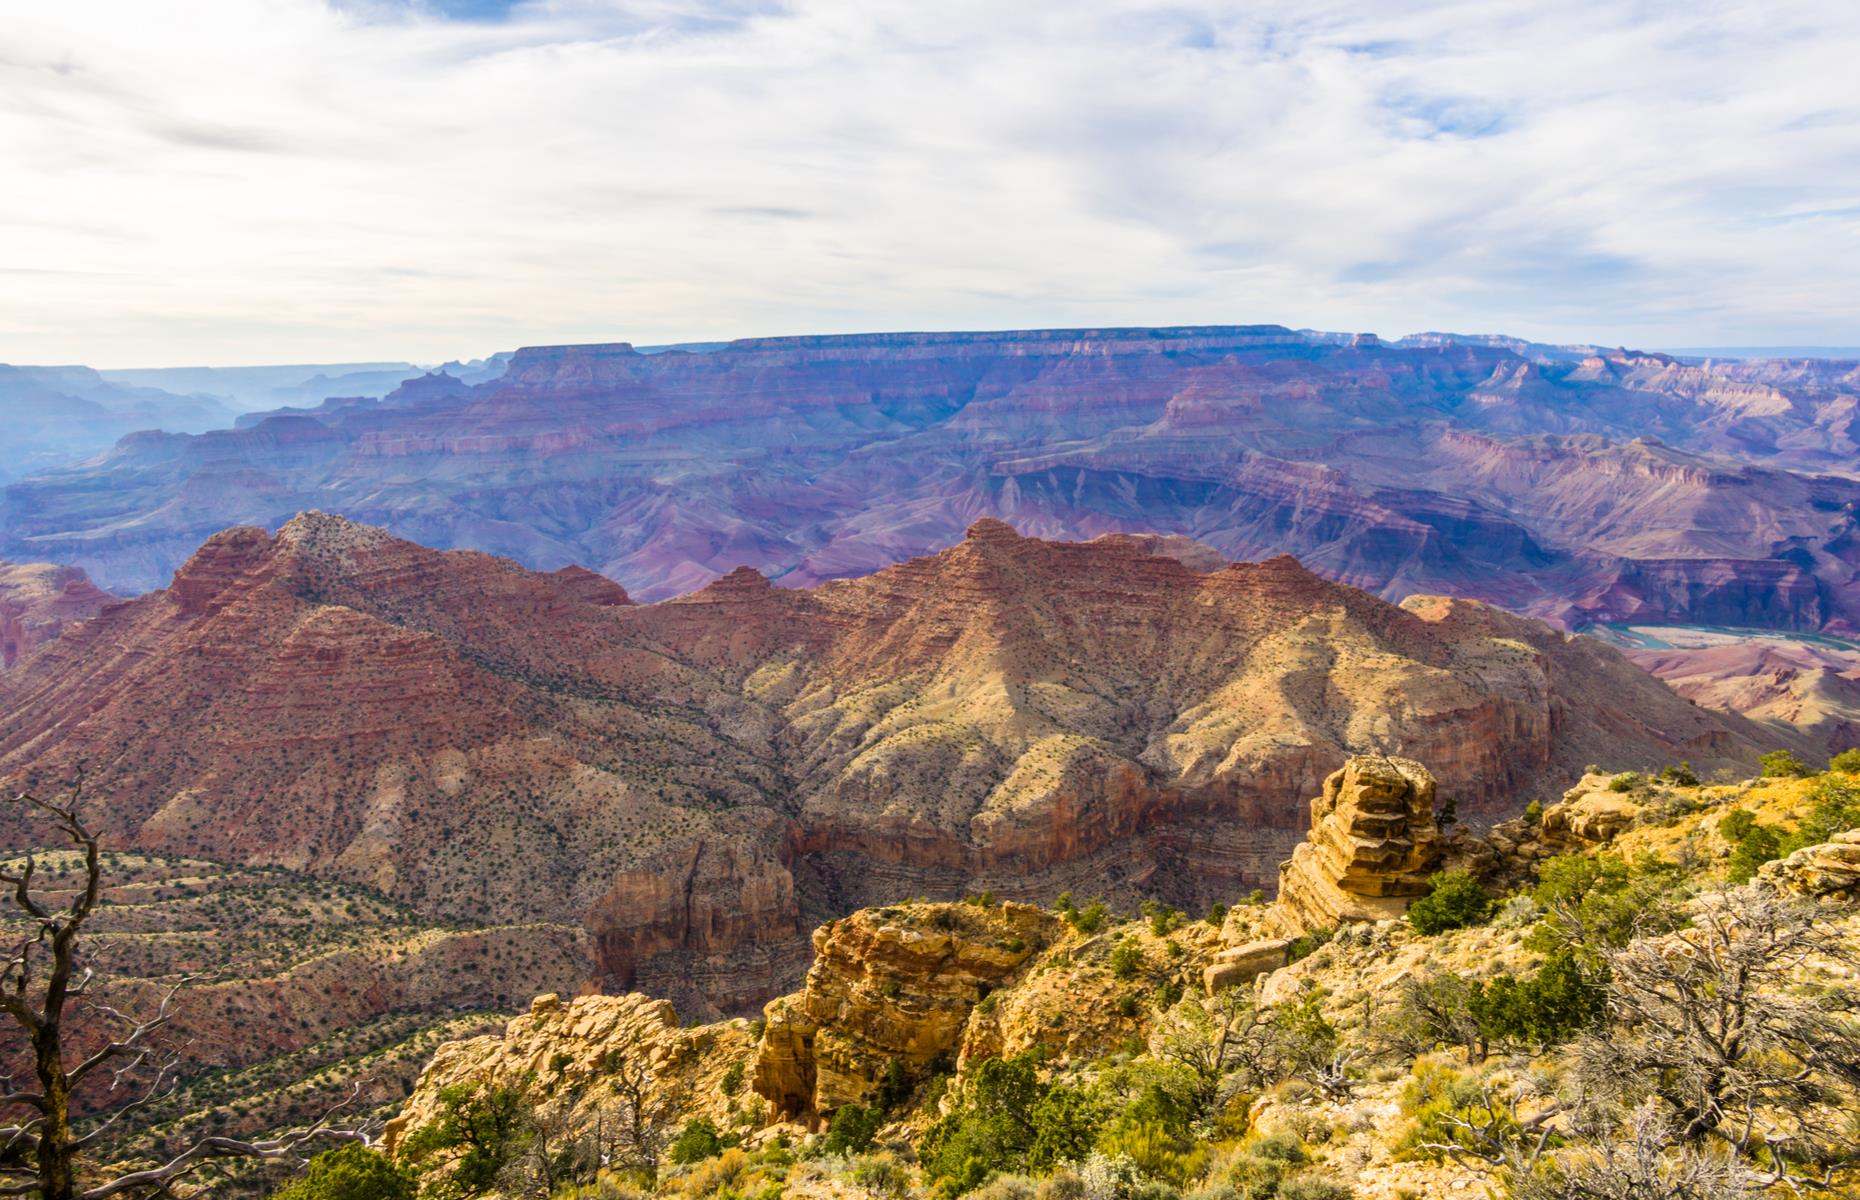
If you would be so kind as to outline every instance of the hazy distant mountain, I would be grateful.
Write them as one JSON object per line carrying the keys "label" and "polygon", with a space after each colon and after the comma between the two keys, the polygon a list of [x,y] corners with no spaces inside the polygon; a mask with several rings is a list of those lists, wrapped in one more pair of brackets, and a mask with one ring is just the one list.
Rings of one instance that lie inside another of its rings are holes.
{"label": "hazy distant mountain", "polygon": [[[203,367],[112,369],[99,372],[104,378],[119,383],[212,395],[236,410],[251,411],[315,405],[330,397],[381,397],[406,380],[426,373],[428,369],[405,362],[379,362],[235,367]],[[466,363],[451,362],[438,369],[470,382],[480,382],[500,374],[509,357],[508,353]]]}
{"label": "hazy distant mountain", "polygon": [[161,428],[179,432],[198,432],[226,425],[235,414],[213,396],[177,395],[160,389],[109,382],[97,372],[85,367],[19,367],[0,364],[0,483],[39,470],[81,460],[109,447],[124,435],[138,430]]}
{"label": "hazy distant mountain", "polygon": [[1317,572],[1394,600],[1419,591],[1473,596],[1570,625],[1609,620],[1676,621],[1838,631],[1858,628],[1860,365],[1822,360],[1690,364],[1662,354],[1556,347],[1481,335],[1427,334],[1399,341],[1254,326],[751,339],[703,352],[640,353],[628,345],[527,348],[489,383],[423,374],[385,395],[243,418],[237,431],[129,437],[101,461],[16,483],[0,494],[0,557],[81,564],[106,589],[158,587],[203,539],[233,523],[276,527],[305,508],[339,512],[432,545],[492,550],[538,568],[589,565],[648,600],[690,591],[742,564],[796,585],[863,574],[950,543],[972,519],[994,515],[1045,537],[1118,532],[1187,534],[1233,560],[1292,553]]}

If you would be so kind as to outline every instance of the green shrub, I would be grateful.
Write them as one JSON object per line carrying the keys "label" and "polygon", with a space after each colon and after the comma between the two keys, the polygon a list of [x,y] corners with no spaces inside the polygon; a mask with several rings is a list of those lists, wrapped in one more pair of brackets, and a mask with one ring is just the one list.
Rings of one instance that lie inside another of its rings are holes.
{"label": "green shrub", "polygon": [[1580,947],[1591,956],[1605,948],[1623,946],[1635,933],[1674,928],[1682,919],[1673,897],[1685,879],[1681,871],[1649,854],[1630,864],[1614,854],[1576,854],[1550,858],[1541,867],[1533,897],[1546,911],[1544,918],[1525,940],[1526,947],[1548,953],[1560,946]]}
{"label": "green shrub", "polygon": [[1467,872],[1461,870],[1434,874],[1429,880],[1430,892],[1410,905],[1408,918],[1415,931],[1427,936],[1476,924],[1486,919],[1492,910],[1494,900],[1483,886]]}
{"label": "green shrub", "polygon": [[731,1064],[724,1073],[720,1082],[723,1093],[727,1096],[733,1096],[739,1092],[744,1081],[745,1071],[744,1061],[739,1059]]}
{"label": "green shrub", "polygon": [[1039,1080],[1036,1056],[1030,1052],[1007,1059],[987,1059],[978,1066],[955,1104],[925,1132],[917,1147],[925,1178],[941,1193],[952,1197],[975,1189],[996,1172],[1046,1168],[1084,1156],[1105,1116],[1094,1098],[1080,1090]]}
{"label": "green shrub", "polygon": [[1806,763],[1791,751],[1779,749],[1762,755],[1760,759],[1761,770],[1763,777],[1778,778],[1806,777],[1812,773]]}
{"label": "green shrub", "polygon": [[1132,940],[1125,940],[1119,942],[1111,951],[1109,962],[1112,973],[1118,980],[1130,980],[1143,968],[1144,959],[1141,947]]}
{"label": "green shrub", "polygon": [[1657,777],[1660,782],[1676,786],[1689,787],[1699,787],[1700,780],[1690,763],[1683,761],[1676,766],[1669,765],[1661,770]]}
{"label": "green shrub", "polygon": [[1860,774],[1860,748],[1851,748],[1835,755],[1829,760],[1828,770],[1845,774]]}
{"label": "green shrub", "polygon": [[506,1166],[526,1147],[530,1139],[532,1111],[519,1088],[488,1085],[473,1081],[444,1088],[437,1094],[441,1110],[434,1120],[413,1133],[404,1144],[401,1154],[416,1168],[436,1155],[460,1149],[442,1186],[425,1189],[436,1197],[479,1195],[491,1189]]}
{"label": "green shrub", "polygon": [[1635,772],[1626,772],[1612,778],[1608,785],[1609,791],[1617,793],[1628,793],[1643,785],[1644,781],[1642,776]]}
{"label": "green shrub", "polygon": [[1784,855],[1801,848],[1826,842],[1836,833],[1860,826],[1860,787],[1843,778],[1822,777],[1816,784],[1811,794],[1813,805],[1809,814],[1795,831],[1783,840],[1780,850]]}
{"label": "green shrub", "polygon": [[1755,825],[1755,816],[1751,811],[1744,809],[1734,809],[1718,821],[1717,829],[1725,839],[1734,845],[1742,840]]}
{"label": "green shrub", "polygon": [[1094,900],[1084,908],[1066,910],[1064,914],[1068,922],[1075,931],[1086,934],[1096,933],[1102,928],[1108,915],[1105,905],[1100,901]]}
{"label": "green shrub", "polygon": [[417,1190],[414,1177],[383,1154],[351,1142],[339,1148],[323,1152],[311,1159],[304,1177],[285,1186],[273,1194],[274,1200],[413,1200]]}
{"label": "green shrub", "polygon": [[714,1122],[705,1117],[698,1117],[688,1123],[667,1151],[672,1162],[683,1165],[695,1163],[718,1155],[724,1147],[724,1143]]}
{"label": "green shrub", "polygon": [[875,1103],[882,1111],[890,1111],[909,1096],[912,1086],[909,1075],[901,1061],[895,1058],[890,1060],[879,1082],[879,1089],[875,1097]]}
{"label": "green shrub", "polygon": [[1536,828],[1541,825],[1544,806],[1540,800],[1532,800],[1526,807],[1522,815],[1525,825],[1530,828]]}
{"label": "green shrub", "polygon": [[1335,935],[1335,929],[1321,928],[1301,935],[1294,939],[1287,948],[1286,955],[1287,965],[1301,961],[1332,940]]}
{"label": "green shrub", "polygon": [[1587,975],[1568,948],[1555,950],[1537,972],[1521,981],[1506,973],[1470,990],[1469,1013],[1488,1040],[1530,1044],[1542,1049],[1564,1042],[1599,1022],[1606,1012],[1606,988],[1604,982]]}
{"label": "green shrub", "polygon": [[1762,864],[1780,857],[1783,842],[1774,829],[1753,823],[1745,830],[1733,848],[1728,865],[1727,880],[1735,885],[1749,882]]}
{"label": "green shrub", "polygon": [[1322,1174],[1306,1174],[1292,1177],[1279,1185],[1276,1195],[1278,1200],[1354,1200],[1356,1193],[1352,1188],[1331,1176]]}
{"label": "green shrub", "polygon": [[831,1154],[860,1153],[869,1148],[883,1120],[883,1110],[854,1103],[845,1105],[832,1114],[823,1144],[824,1152]]}
{"label": "green shrub", "polygon": [[[1206,923],[1217,928],[1223,924],[1228,911],[1226,905],[1217,901],[1211,904],[1204,918]],[[1860,766],[1856,766],[1856,770],[1860,770]]]}

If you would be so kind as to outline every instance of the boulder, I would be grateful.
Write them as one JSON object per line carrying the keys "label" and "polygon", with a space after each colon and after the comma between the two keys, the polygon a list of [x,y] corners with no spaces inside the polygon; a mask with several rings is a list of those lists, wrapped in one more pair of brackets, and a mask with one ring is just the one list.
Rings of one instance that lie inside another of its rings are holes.
{"label": "boulder", "polygon": [[1563,799],[1543,810],[1539,836],[1549,845],[1563,849],[1585,849],[1606,843],[1635,824],[1643,807],[1624,794],[1610,790],[1611,775],[1589,774],[1565,793]]}
{"label": "boulder", "polygon": [[1427,892],[1426,880],[1440,860],[1439,832],[1434,817],[1436,781],[1427,768],[1414,760],[1377,755],[1354,756],[1325,780],[1322,794],[1311,802],[1311,831],[1280,870],[1279,904],[1285,920],[1303,930],[1400,917],[1412,899]]}
{"label": "boulder", "polygon": [[1263,938],[1217,952],[1214,962],[1203,970],[1204,985],[1210,994],[1226,988],[1250,983],[1257,977],[1287,965],[1293,938]]}
{"label": "boulder", "polygon": [[1759,879],[1776,888],[1820,899],[1850,900],[1860,896],[1860,829],[1836,834],[1830,841],[1798,850],[1783,859],[1764,864],[1759,870]]}

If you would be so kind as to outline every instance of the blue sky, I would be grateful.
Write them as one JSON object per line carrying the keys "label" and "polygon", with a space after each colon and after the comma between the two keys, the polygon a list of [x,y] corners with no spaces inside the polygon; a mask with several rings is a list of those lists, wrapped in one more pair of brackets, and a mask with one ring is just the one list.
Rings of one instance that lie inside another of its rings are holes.
{"label": "blue sky", "polygon": [[473,356],[519,344],[576,340],[668,341],[866,329],[1258,321],[1395,334],[1440,327],[1636,345],[1860,344],[1860,5],[1487,0],[1215,3],[686,0],[180,0],[66,0],[9,11],[0,54],[0,360],[135,365]]}

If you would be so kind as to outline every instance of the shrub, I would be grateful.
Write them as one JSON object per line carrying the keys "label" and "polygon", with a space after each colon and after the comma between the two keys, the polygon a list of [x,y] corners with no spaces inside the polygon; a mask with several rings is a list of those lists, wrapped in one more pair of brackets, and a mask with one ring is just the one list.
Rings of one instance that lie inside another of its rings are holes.
{"label": "shrub", "polygon": [[875,1103],[882,1111],[889,1111],[908,1097],[911,1090],[911,1080],[901,1061],[894,1058],[889,1061],[885,1071],[879,1082],[879,1089],[875,1097]]}
{"label": "shrub", "polygon": [[1354,1200],[1355,1190],[1330,1176],[1321,1174],[1307,1174],[1292,1177],[1281,1183],[1276,1193],[1278,1200]]}
{"label": "shrub", "polygon": [[[1204,918],[1206,923],[1217,928],[1223,924],[1227,913],[1227,906],[1217,901],[1211,904]],[[1860,771],[1860,763],[1856,763],[1855,771]]]}
{"label": "shrub", "polygon": [[1727,880],[1735,885],[1749,882],[1762,864],[1781,857],[1782,840],[1774,830],[1769,827],[1752,823],[1744,831],[1734,847],[1728,865]]}
{"label": "shrub", "polygon": [[1540,800],[1532,800],[1526,807],[1522,815],[1525,825],[1530,828],[1535,828],[1541,825],[1544,806]]}
{"label": "shrub", "polygon": [[445,1193],[471,1196],[489,1190],[509,1163],[528,1145],[532,1113],[522,1092],[517,1088],[483,1084],[475,1081],[450,1086],[439,1091],[440,1112],[435,1120],[416,1131],[405,1143],[402,1153],[415,1167],[433,1157],[455,1149],[462,1151],[454,1160]]}
{"label": "shrub", "polygon": [[1798,829],[1783,841],[1780,850],[1785,854],[1804,847],[1828,841],[1834,834],[1860,825],[1860,788],[1846,780],[1825,777],[1818,781],[1812,793],[1813,807]]}
{"label": "shrub", "polygon": [[1301,935],[1294,939],[1288,947],[1286,952],[1288,965],[1306,959],[1319,948],[1331,941],[1335,935],[1335,930],[1328,928],[1322,928]]}
{"label": "shrub", "polygon": [[1024,1176],[1016,1174],[1005,1174],[996,1176],[974,1193],[976,1200],[1034,1200],[1037,1194],[1036,1185]]}
{"label": "shrub", "polygon": [[1734,845],[1742,840],[1755,825],[1755,815],[1746,809],[1734,809],[1718,821],[1717,829],[1724,838]]}
{"label": "shrub", "polygon": [[1113,975],[1120,980],[1130,980],[1142,969],[1144,963],[1142,948],[1133,941],[1125,940],[1118,943],[1112,950],[1109,960]]}
{"label": "shrub", "polygon": [[705,1117],[698,1117],[688,1123],[669,1149],[668,1154],[672,1162],[682,1165],[689,1165],[718,1155],[724,1148],[724,1143],[713,1121]]}
{"label": "shrub", "polygon": [[1092,1142],[1104,1115],[1089,1095],[1067,1086],[1039,1081],[1035,1055],[1030,1052],[1007,1059],[987,1059],[979,1065],[953,1108],[928,1128],[917,1147],[925,1178],[946,1195],[960,1195],[979,1186],[995,1172],[1045,1168],[1078,1157]]}
{"label": "shrub", "polygon": [[1410,905],[1408,918],[1415,931],[1427,936],[1476,924],[1486,919],[1493,907],[1493,898],[1468,872],[1461,870],[1434,874],[1429,880],[1430,892]]}
{"label": "shrub", "polygon": [[1094,900],[1084,908],[1067,910],[1064,915],[1074,930],[1086,934],[1096,933],[1102,928],[1108,914],[1105,905],[1100,901]]}
{"label": "shrub", "polygon": [[413,1200],[417,1189],[413,1176],[386,1156],[354,1143],[318,1154],[310,1161],[304,1178],[288,1184],[273,1194],[275,1200]]}
{"label": "shrub", "polygon": [[1676,766],[1668,766],[1662,769],[1657,777],[1660,782],[1683,787],[1698,787],[1701,781],[1689,762],[1683,761]]}
{"label": "shrub", "polygon": [[1569,949],[1555,950],[1535,974],[1520,981],[1505,973],[1471,991],[1468,1010],[1482,1033],[1490,1040],[1533,1044],[1542,1050],[1565,1041],[1596,1024],[1606,1012],[1606,981],[1589,978]]}
{"label": "shrub", "polygon": [[1812,773],[1806,763],[1791,751],[1779,749],[1762,755],[1760,759],[1761,772],[1764,777],[1777,778],[1804,777]]}
{"label": "shrub", "polygon": [[832,1114],[823,1144],[825,1152],[831,1154],[859,1153],[869,1148],[883,1120],[883,1110],[854,1103],[843,1106]]}
{"label": "shrub", "polygon": [[852,1169],[851,1176],[854,1182],[869,1191],[882,1196],[904,1196],[909,1190],[910,1174],[890,1157],[876,1156],[859,1160]]}
{"label": "shrub", "polygon": [[1631,864],[1612,854],[1557,856],[1543,863],[1533,897],[1547,910],[1544,920],[1526,938],[1527,947],[1548,953],[1559,946],[1579,946],[1590,956],[1606,948],[1622,946],[1637,932],[1651,932],[1673,927],[1682,919],[1671,897],[1684,880],[1678,869],[1649,854]]}
{"label": "shrub", "polygon": [[1828,770],[1845,774],[1860,774],[1860,748],[1852,748],[1834,755],[1830,760],[1828,766]]}
{"label": "shrub", "polygon": [[1628,793],[1643,785],[1644,781],[1642,776],[1635,772],[1625,772],[1612,778],[1608,785],[1609,791],[1617,793]]}
{"label": "shrub", "polygon": [[741,1088],[744,1081],[745,1071],[744,1061],[739,1059],[731,1064],[724,1073],[720,1082],[723,1093],[727,1096],[734,1096]]}

